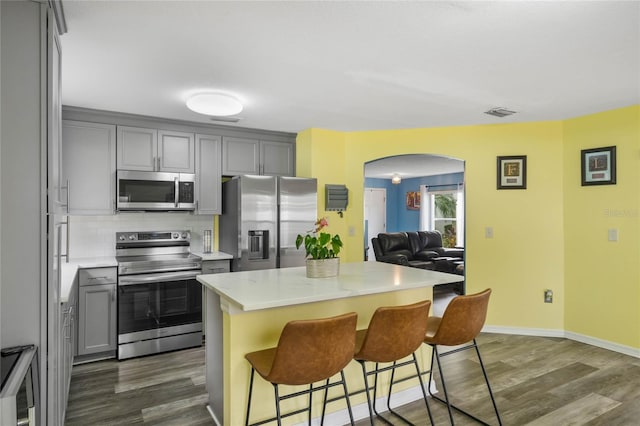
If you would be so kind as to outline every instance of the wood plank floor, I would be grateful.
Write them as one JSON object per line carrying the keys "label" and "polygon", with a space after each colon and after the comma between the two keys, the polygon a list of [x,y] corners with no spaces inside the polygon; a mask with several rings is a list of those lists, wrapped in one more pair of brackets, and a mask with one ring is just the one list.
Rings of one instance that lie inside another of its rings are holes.
{"label": "wood plank floor", "polygon": [[[504,425],[539,425],[543,426],[586,425],[591,426],[640,425],[640,359],[565,339],[483,333],[478,340]],[[207,396],[204,384],[204,348],[198,348],[117,362],[110,360],[75,366],[73,370],[66,425],[213,425],[205,407]],[[474,351],[466,351],[443,359],[448,388],[454,401],[491,424],[497,425]],[[424,403],[419,401],[401,407],[398,411],[420,426],[428,424]],[[437,424],[449,424],[446,407],[433,401],[429,401]],[[457,426],[478,424],[459,414],[454,414]],[[367,425],[368,421],[360,420],[357,425]]]}

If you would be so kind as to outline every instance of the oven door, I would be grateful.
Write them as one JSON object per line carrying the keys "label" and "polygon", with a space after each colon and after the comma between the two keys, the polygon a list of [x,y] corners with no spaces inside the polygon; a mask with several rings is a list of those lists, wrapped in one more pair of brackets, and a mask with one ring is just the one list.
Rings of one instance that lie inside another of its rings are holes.
{"label": "oven door", "polygon": [[195,278],[201,271],[193,271],[134,275],[130,276],[120,276],[118,280],[118,327],[119,343],[125,343],[140,339],[160,337],[170,334],[178,334],[182,332],[194,331],[194,327],[201,330],[202,316],[202,286]]}

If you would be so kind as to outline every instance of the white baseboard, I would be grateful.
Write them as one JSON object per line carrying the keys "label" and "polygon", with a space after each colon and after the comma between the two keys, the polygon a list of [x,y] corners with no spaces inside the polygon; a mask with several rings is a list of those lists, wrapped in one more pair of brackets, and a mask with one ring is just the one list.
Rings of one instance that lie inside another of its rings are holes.
{"label": "white baseboard", "polygon": [[627,355],[638,358],[640,358],[640,349],[593,337],[563,330],[530,328],[503,327],[499,326],[484,326],[482,332],[493,333],[511,334],[544,337],[556,337],[565,338]]}
{"label": "white baseboard", "polygon": [[566,337],[573,340],[610,350],[634,357],[640,358],[640,349],[612,342],[594,338],[593,337],[571,332],[566,332]]}
{"label": "white baseboard", "polygon": [[222,425],[217,418],[209,404],[206,405],[207,410],[212,418],[216,426],[222,426]]}

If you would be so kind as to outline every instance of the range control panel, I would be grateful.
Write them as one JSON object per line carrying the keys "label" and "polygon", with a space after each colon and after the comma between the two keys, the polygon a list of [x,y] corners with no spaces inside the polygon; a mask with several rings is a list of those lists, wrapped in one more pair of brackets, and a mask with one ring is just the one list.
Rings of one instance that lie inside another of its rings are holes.
{"label": "range control panel", "polygon": [[190,231],[149,231],[145,232],[116,232],[116,243],[129,242],[190,242]]}

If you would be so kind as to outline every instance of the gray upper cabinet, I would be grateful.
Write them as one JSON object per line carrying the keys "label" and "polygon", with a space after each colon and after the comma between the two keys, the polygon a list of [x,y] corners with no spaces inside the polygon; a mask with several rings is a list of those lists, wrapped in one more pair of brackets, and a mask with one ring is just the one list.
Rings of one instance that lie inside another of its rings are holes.
{"label": "gray upper cabinet", "polygon": [[198,203],[197,206],[197,213],[202,214],[221,214],[221,152],[222,138],[219,136],[196,134],[196,190]]}
{"label": "gray upper cabinet", "polygon": [[122,170],[155,171],[194,173],[195,166],[194,145],[194,134],[138,127],[118,126],[117,137],[117,169]]}
{"label": "gray upper cabinet", "polygon": [[158,171],[172,172],[195,173],[195,158],[194,154],[195,148],[194,137],[194,133],[187,133],[162,130],[158,132],[158,162],[159,164]]}
{"label": "gray upper cabinet", "polygon": [[62,124],[62,168],[61,173],[63,184],[66,189],[62,197],[67,207],[67,214],[112,214],[114,210],[115,191],[116,151],[116,125],[64,120]]}
{"label": "gray upper cabinet", "polygon": [[260,146],[260,153],[262,170],[260,174],[264,175],[279,176],[294,176],[295,172],[294,167],[295,160],[294,155],[294,144],[283,142],[261,141]]}
{"label": "gray upper cabinet", "polygon": [[156,129],[141,128],[135,127],[117,126],[117,168],[123,170],[155,171],[157,167],[157,143],[158,133]]}
{"label": "gray upper cabinet", "polygon": [[251,174],[255,175],[260,174],[260,151],[259,140],[230,137],[224,137],[222,151],[223,156],[222,167],[222,174],[230,176],[238,175]]}
{"label": "gray upper cabinet", "polygon": [[294,144],[285,142],[264,141],[255,139],[250,139],[230,137],[225,137],[223,140],[222,155],[223,153],[222,171],[222,175],[231,176],[248,174],[261,175],[269,175],[294,176]]}

